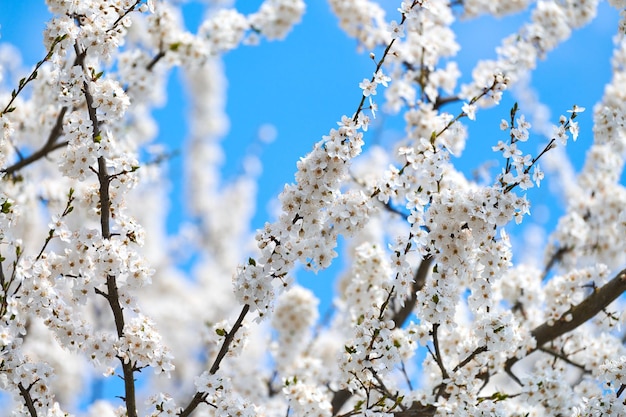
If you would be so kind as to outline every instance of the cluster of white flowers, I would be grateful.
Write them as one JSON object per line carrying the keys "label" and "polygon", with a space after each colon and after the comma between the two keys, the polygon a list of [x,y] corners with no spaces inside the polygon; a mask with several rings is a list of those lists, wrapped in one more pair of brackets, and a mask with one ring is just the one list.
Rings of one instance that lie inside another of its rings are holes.
{"label": "cluster of white flowers", "polygon": [[215,415],[221,417],[226,417],[234,415],[245,417],[250,416],[257,416],[257,406],[246,401],[239,396],[234,394],[229,380],[208,372],[205,372],[195,379],[195,385],[198,391],[206,395],[205,401],[215,406]]}
{"label": "cluster of white flowers", "polygon": [[275,297],[274,279],[280,279],[284,288],[290,284],[291,278],[287,275],[297,259],[312,270],[325,269],[338,254],[334,251],[339,233],[349,234],[361,228],[374,208],[371,200],[361,192],[341,193],[340,188],[347,175],[350,160],[360,154],[363,145],[362,120],[343,116],[338,129],[332,129],[328,136],[324,136],[323,141],[315,145],[313,151],[299,161],[295,184],[286,185],[279,197],[283,211],[278,222],[266,225],[257,235],[256,239],[262,256],[249,260],[247,265],[241,266],[234,279],[235,292],[242,303],[251,305],[263,315],[271,306]]}
{"label": "cluster of white flowers", "polygon": [[363,48],[369,51],[382,44],[386,44],[389,38],[389,34],[386,28],[385,13],[382,7],[378,3],[368,0],[347,1],[339,0],[331,0],[330,5],[334,13],[339,19],[339,24],[342,29],[351,36],[357,39]]}
{"label": "cluster of white flowers", "polygon": [[318,386],[311,386],[296,380],[286,382],[283,391],[289,402],[289,409],[296,415],[310,417],[329,417],[333,415],[331,405],[327,398]]}
{"label": "cluster of white flowers", "polygon": [[529,2],[528,0],[508,0],[499,1],[477,0],[463,1],[463,10],[465,18],[472,18],[484,14],[492,14],[496,16],[503,16],[524,10],[528,6]]}
{"label": "cluster of white flowers", "polygon": [[[624,37],[618,37],[613,60],[614,75],[612,80],[605,88],[605,94],[602,101],[594,107],[594,142],[587,153],[587,157],[580,175],[568,191],[568,205],[566,214],[560,219],[547,250],[549,255],[553,256],[561,251],[563,255],[562,263],[565,270],[581,266],[598,263],[604,264],[611,268],[616,268],[624,264],[624,243],[622,238],[624,230],[624,214],[623,208],[626,201],[626,191],[620,183],[620,177],[624,162],[624,153],[626,149],[626,125],[624,117],[626,109],[622,100],[624,96],[623,90],[625,86],[624,67],[626,63],[626,42]],[[582,110],[575,106],[572,110],[572,116]]]}
{"label": "cluster of white flowers", "polygon": [[163,372],[168,373],[174,369],[171,363],[171,357],[165,346],[161,343],[161,336],[157,333],[153,322],[148,318],[144,316],[138,316],[133,318],[125,326],[123,330],[123,335],[117,347],[117,356],[126,363],[131,363],[135,368],[139,369],[150,366],[157,373]]}
{"label": "cluster of white flowers", "polygon": [[246,16],[233,9],[217,8],[199,25],[197,36],[185,31],[182,18],[174,7],[167,3],[160,3],[154,9],[154,13],[147,19],[148,29],[154,37],[148,41],[165,54],[168,62],[175,64],[180,63],[187,67],[197,67],[209,58],[236,48],[244,42],[250,44],[258,43],[258,33],[270,40],[283,39],[295,24],[299,23],[305,10],[305,3],[301,0],[265,0],[260,6],[258,11]]}
{"label": "cluster of white flowers", "polygon": [[269,40],[284,39],[287,34],[295,24],[299,23],[305,11],[305,4],[303,0],[267,0],[260,6],[259,11],[249,16],[250,27],[259,32]]}
{"label": "cluster of white flowers", "polygon": [[600,367],[600,371],[603,376],[607,382],[608,387],[614,389],[621,389],[621,387],[626,386],[626,379],[625,366],[626,357],[622,356],[617,359],[607,361],[602,365]]}
{"label": "cluster of white flowers", "polygon": [[276,367],[282,374],[291,367],[297,364],[297,360],[311,341],[309,332],[311,327],[315,324],[318,318],[317,305],[318,301],[310,291],[300,287],[293,287],[288,291],[282,294],[278,299],[271,321],[277,333],[277,338],[273,356],[276,363]]}
{"label": "cluster of white flowers", "polygon": [[[355,249],[355,260],[349,273],[350,280],[343,292],[342,306],[345,311],[342,321],[351,329],[339,354],[339,364],[341,372],[338,378],[339,386],[357,392],[365,387],[378,386],[402,361],[412,357],[416,345],[412,331],[398,328],[390,318],[392,313],[389,302],[395,291],[392,270],[382,248],[365,243]],[[381,398],[369,398],[364,409],[375,407],[379,410],[392,408],[392,403],[387,403]],[[392,389],[391,385],[385,388]]]}
{"label": "cluster of white flowers", "polygon": [[593,268],[577,269],[564,276],[554,276],[549,280],[544,289],[546,305],[546,318],[549,322],[553,323],[567,313],[571,306],[580,303],[587,296],[594,291],[595,286],[601,286],[608,280],[610,270],[604,265],[600,264]]}
{"label": "cluster of white flowers", "polygon": [[[511,35],[503,40],[502,44],[497,50],[499,57],[495,60],[480,61],[473,72],[474,82],[461,86],[461,97],[468,98],[477,96],[490,82],[494,75],[494,68],[498,69],[509,83],[514,83],[520,80],[521,76],[536,67],[537,60],[569,38],[572,29],[585,25],[595,17],[598,4],[596,0],[586,1],[581,4],[569,1],[563,2],[551,1],[539,1],[532,13],[531,22],[523,26],[518,33]],[[475,2],[469,2],[468,17],[474,15],[482,10],[500,13],[509,13],[525,5],[525,1],[513,2],[483,2],[478,8]],[[491,102],[482,101],[482,105],[499,103],[499,98],[497,94]]]}
{"label": "cluster of white flowers", "polygon": [[[450,25],[454,20],[452,10],[442,1],[414,2],[404,2],[398,10],[402,13],[404,22],[400,29],[406,28],[406,37],[396,37],[390,61],[395,68],[391,73],[394,81],[386,92],[386,99],[385,108],[397,112],[405,105],[417,111],[422,111],[424,102],[435,103],[441,93],[452,94],[456,86],[457,80],[461,74],[456,63],[452,61],[446,63],[444,67],[439,66],[440,62],[456,54],[460,49]],[[428,132],[428,138],[432,132]]]}

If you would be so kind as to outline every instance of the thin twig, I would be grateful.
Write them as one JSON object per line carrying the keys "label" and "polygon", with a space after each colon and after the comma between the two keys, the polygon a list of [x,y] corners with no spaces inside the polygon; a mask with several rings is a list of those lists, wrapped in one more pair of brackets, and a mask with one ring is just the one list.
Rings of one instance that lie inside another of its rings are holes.
{"label": "thin twig", "polygon": [[[222,361],[228,352],[230,345],[234,339],[235,335],[242,325],[245,317],[249,311],[250,307],[248,304],[245,304],[238,318],[231,329],[226,335],[219,352],[210,369],[209,373],[214,374],[218,371]],[[202,403],[206,402],[206,393],[200,392],[196,392],[189,404],[177,414],[181,417],[187,417]]]}
{"label": "thin twig", "polygon": [[477,348],[469,355],[469,356],[458,364],[453,370],[453,372],[455,372],[462,368],[470,362],[479,354],[488,351],[488,350],[487,346],[481,346]]}
{"label": "thin twig", "polygon": [[442,374],[443,379],[448,379],[449,375],[443,363],[443,362],[439,345],[438,334],[438,330],[441,325],[437,324],[433,324],[432,336],[433,338],[433,343],[435,351],[433,356],[439,367]]}
{"label": "thin twig", "polygon": [[37,73],[40,67],[51,58],[57,45],[61,42],[66,39],[68,35],[67,34],[56,37],[53,42],[45,57],[37,63],[32,71],[27,78],[23,78],[19,81],[18,88],[13,90],[11,94],[11,98],[5,107],[0,113],[0,117],[15,110],[15,107],[12,107],[13,104],[18,95],[22,92],[29,83],[37,78]]}
{"label": "thin twig", "polygon": [[541,347],[536,350],[543,352],[563,361],[570,365],[580,369],[581,370],[585,373],[589,373],[592,371],[587,370],[584,365],[575,362],[568,358],[566,355],[547,348]]}

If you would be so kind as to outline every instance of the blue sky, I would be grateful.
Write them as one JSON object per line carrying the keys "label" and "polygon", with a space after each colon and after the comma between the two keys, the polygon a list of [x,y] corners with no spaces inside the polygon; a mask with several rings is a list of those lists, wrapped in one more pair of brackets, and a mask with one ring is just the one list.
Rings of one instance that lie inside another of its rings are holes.
{"label": "blue sky", "polygon": [[[258,228],[271,217],[267,207],[286,182],[292,181],[298,158],[306,154],[316,142],[329,131],[344,114],[352,115],[361,97],[358,82],[372,74],[374,66],[367,53],[357,54],[355,41],[343,34],[326,1],[308,1],[306,15],[284,41],[272,42],[262,41],[259,46],[240,48],[227,54],[224,59],[229,84],[227,108],[231,128],[224,141],[226,160],[223,171],[226,179],[239,172],[243,152],[256,137],[259,127],[269,123],[276,127],[278,134],[276,141],[264,147],[261,157],[264,166],[253,226]],[[568,151],[577,167],[581,166],[585,151],[591,142],[591,110],[602,94],[604,85],[611,77],[609,61],[618,13],[603,2],[595,22],[573,34],[571,39],[549,54],[547,60],[540,62],[531,82],[539,95],[539,99],[550,107],[553,122],[575,103],[588,109],[579,119],[581,134],[577,143],[570,143]],[[13,43],[22,51],[24,67],[30,67],[45,55],[40,35],[48,16],[43,0],[0,1],[0,41]],[[494,49],[504,36],[516,30],[528,18],[527,14],[518,14],[504,19],[482,18],[473,21],[456,23],[457,38],[462,47],[457,59],[465,80],[469,79],[471,69],[478,58],[495,58]],[[504,137],[497,126],[501,118],[506,118],[514,99],[506,94],[504,102],[500,107],[478,113],[477,122],[466,121],[470,130],[470,140],[459,165],[468,174],[485,160],[498,160],[490,147]],[[167,106],[155,111],[159,126],[159,140],[172,150],[179,149],[186,138],[179,126],[184,126],[187,103],[175,70],[169,80]],[[322,311],[329,307],[333,285],[329,273],[316,277],[300,272],[299,277],[304,284],[314,288],[322,297]],[[542,188],[529,193],[536,212],[541,213],[540,204],[558,212],[559,202],[546,183]],[[176,158],[170,162],[173,201],[184,202],[182,158]],[[189,2],[184,5],[186,24],[193,30],[199,23],[204,7],[201,2]],[[385,117],[382,124],[387,134],[402,133],[402,118]],[[168,218],[168,229],[174,233],[183,218],[179,210]],[[254,11],[261,1],[237,1],[237,6],[244,12]],[[537,219],[550,227],[555,224],[557,217],[554,213]],[[537,146],[546,142],[546,138],[535,136]],[[397,13],[390,6],[391,18],[398,19]],[[513,229],[512,234],[519,234],[521,229]]]}

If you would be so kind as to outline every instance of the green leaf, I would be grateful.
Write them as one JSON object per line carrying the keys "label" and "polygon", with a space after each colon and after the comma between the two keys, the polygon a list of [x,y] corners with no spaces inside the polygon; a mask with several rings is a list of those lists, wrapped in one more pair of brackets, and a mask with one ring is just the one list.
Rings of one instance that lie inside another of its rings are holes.
{"label": "green leaf", "polygon": [[0,206],[0,211],[5,214],[7,214],[11,212],[11,208],[12,204],[7,200]]}
{"label": "green leaf", "polygon": [[515,118],[514,117],[518,110],[518,104],[516,101],[510,111],[511,118]]}
{"label": "green leaf", "polygon": [[248,264],[252,266],[256,266],[256,261],[251,257],[249,257],[248,262]]}
{"label": "green leaf", "polygon": [[227,331],[224,329],[219,328],[215,330],[218,335],[222,337],[225,337],[227,335]]}
{"label": "green leaf", "polygon": [[364,400],[360,400],[355,404],[354,409],[354,411],[360,411],[364,403]]}

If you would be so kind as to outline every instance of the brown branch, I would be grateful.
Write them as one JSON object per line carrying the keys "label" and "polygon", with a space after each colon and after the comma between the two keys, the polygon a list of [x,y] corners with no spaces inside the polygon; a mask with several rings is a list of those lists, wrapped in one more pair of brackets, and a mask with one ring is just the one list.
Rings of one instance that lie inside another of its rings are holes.
{"label": "brown branch", "polygon": [[578,368],[585,373],[591,373],[591,371],[587,370],[584,365],[575,362],[567,357],[566,354],[562,353],[546,348],[541,347],[536,350],[538,350],[548,354],[552,356],[557,359],[559,359],[574,367]]}
{"label": "brown branch", "polygon": [[425,405],[419,402],[413,402],[411,406],[407,409],[403,411],[398,411],[393,413],[395,417],[430,417],[434,416],[437,410],[436,406],[430,405]]}
{"label": "brown branch", "polygon": [[159,51],[147,66],[146,68],[148,71],[152,71],[152,70],[157,63],[165,56],[166,52],[164,51]]}
{"label": "brown branch", "polygon": [[18,88],[13,90],[11,94],[11,99],[0,113],[0,116],[11,112],[15,110],[15,107],[12,106],[17,97],[25,88],[29,83],[37,78],[39,68],[46,62],[51,58],[57,45],[69,36],[65,34],[54,39],[52,44],[45,57],[36,64],[34,69],[27,78],[23,78],[19,81]]}
{"label": "brown branch", "polygon": [[30,389],[32,388],[32,384],[27,388],[24,387],[21,382],[18,384],[18,388],[20,392],[20,394],[23,398],[26,406],[31,417],[37,417],[37,413],[36,409],[34,405],[34,402],[30,394]]}
{"label": "brown branch", "polygon": [[131,7],[124,11],[124,13],[117,18],[117,19],[107,31],[108,32],[112,31],[125,17],[135,10],[135,9],[140,2],[141,4],[141,0],[136,0],[135,4],[131,6]]}
{"label": "brown branch", "polygon": [[21,159],[12,165],[0,171],[8,175],[12,175],[28,165],[46,156],[55,150],[67,145],[67,142],[55,143],[62,134],[63,119],[68,109],[65,105],[61,110],[58,115],[54,126],[50,133],[46,142],[41,148],[25,158]]}
{"label": "brown branch", "polygon": [[[619,272],[616,276],[603,286],[597,289],[587,298],[577,305],[572,307],[555,322],[551,323],[547,321],[542,324],[531,331],[532,336],[536,339],[536,348],[527,353],[529,354],[541,349],[544,345],[575,329],[593,317],[604,309],[626,291],[626,269]],[[511,371],[512,366],[522,358],[512,357],[506,361],[505,369],[513,379],[520,383],[519,379],[516,378]]]}
{"label": "brown branch", "polygon": [[[439,345],[438,330],[441,324],[435,323],[433,326],[432,334],[433,340],[434,350],[435,348],[434,358],[442,374],[442,378],[445,380],[449,378],[449,375],[443,363],[443,359],[441,353]],[[441,384],[436,397],[437,398],[442,395],[445,389],[445,384]]]}
{"label": "brown branch", "polygon": [[570,252],[574,248],[568,247],[561,247],[551,256],[546,265],[542,274],[542,281],[546,279],[551,270],[556,264],[556,263],[561,261],[566,253]]}
{"label": "brown branch", "polygon": [[613,279],[603,286],[595,290],[596,291],[579,304],[573,307],[569,310],[558,320],[552,325],[547,322],[537,327],[531,332],[537,342],[537,347],[540,347],[566,333],[573,330],[590,319],[615,300],[626,290],[626,270],[621,270]]}
{"label": "brown branch", "polygon": [[[433,258],[430,256],[425,256],[422,260],[415,274],[411,288],[411,293],[404,305],[399,311],[395,313],[392,319],[396,328],[402,327],[412,312],[417,298],[417,293],[424,287],[426,280]],[[331,402],[333,413],[333,415],[337,415],[345,403],[351,398],[352,394],[349,390],[344,389],[334,392]]]}
{"label": "brown branch", "polygon": [[476,348],[469,356],[458,364],[453,370],[454,373],[466,365],[472,360],[479,354],[488,351],[488,350],[487,346],[481,346],[477,348]]}
{"label": "brown branch", "polygon": [[[396,328],[401,328],[413,310],[417,297],[417,293],[422,289],[425,284],[426,279],[432,263],[432,257],[428,256],[423,258],[415,274],[411,289],[410,297],[406,300],[404,305],[399,311],[395,313],[392,319]],[[351,398],[352,394],[349,390],[343,389],[334,392],[333,397],[331,400],[331,406],[333,411],[333,415],[337,415],[345,403]]]}
{"label": "brown branch", "polygon": [[180,411],[178,415],[181,417],[186,417],[190,415],[195,409],[199,405],[202,403],[206,402],[206,394],[201,392],[197,392],[194,396],[190,402],[184,409]]}
{"label": "brown branch", "polygon": [[110,210],[110,199],[109,192],[110,178],[107,172],[106,161],[104,157],[100,156],[98,159],[98,176],[100,188],[100,219],[102,235],[104,239],[109,239],[111,235],[109,214]]}
{"label": "brown branch", "polygon": [[454,96],[442,97],[438,96],[436,99],[434,105],[433,103],[434,109],[439,109],[443,106],[447,104],[456,102],[461,100],[459,96]]}
{"label": "brown branch", "polygon": [[232,328],[227,334],[218,354],[213,364],[210,369],[210,374],[215,374],[219,369],[220,365],[222,361],[226,355],[229,349],[230,345],[234,339],[235,335],[242,325],[245,317],[249,311],[251,305],[245,304],[242,309],[238,318],[234,324]]}
{"label": "brown branch", "polygon": [[17,162],[9,167],[2,170],[0,172],[5,173],[9,175],[13,175],[18,171],[36,161],[45,157],[52,152],[58,149],[65,147],[69,143],[66,141],[62,141],[64,142],[55,143],[49,146],[43,147],[34,153]]}
{"label": "brown branch", "polygon": [[[124,337],[124,328],[125,322],[122,308],[119,302],[119,292],[116,284],[116,280],[114,276],[109,275],[107,278],[107,292],[104,296],[108,302],[113,314],[118,338]],[[127,363],[120,356],[119,358],[122,364],[123,377],[125,390],[124,400],[126,404],[127,412],[129,417],[137,417],[134,373],[135,369],[134,365],[129,358]]]}
{"label": "brown branch", "polygon": [[[111,236],[110,221],[110,197],[109,193],[110,179],[107,169],[105,157],[101,156],[97,158],[98,166],[97,174],[99,183],[100,205],[100,218],[102,239],[108,240]],[[125,394],[123,398],[125,403],[128,417],[137,417],[137,413],[134,374],[136,370],[135,366],[129,358],[127,362],[118,356],[122,366]],[[109,274],[106,279],[107,291],[106,298],[113,314],[118,338],[124,337],[124,329],[125,321],[122,307],[119,301],[119,294],[115,276]],[[92,94],[90,92],[88,83],[84,80],[83,87],[89,118],[92,125],[92,135],[94,142],[99,141],[101,133]],[[86,51],[80,51],[79,45],[75,44],[75,48],[77,56],[76,61],[78,65],[82,66],[84,73],[89,74],[84,62]]]}
{"label": "brown branch", "polygon": [[417,293],[424,287],[426,280],[433,258],[429,255],[425,256],[416,271],[412,284],[410,296],[405,302],[404,306],[399,311],[395,313],[392,319],[396,328],[401,328],[412,312],[417,298]]}
{"label": "brown branch", "polygon": [[333,398],[331,399],[331,403],[332,411],[333,415],[337,415],[339,411],[347,401],[351,398],[352,394],[348,389],[342,389],[333,393]]}
{"label": "brown branch", "polygon": [[[221,362],[225,357],[234,338],[237,332],[241,328],[244,319],[250,309],[250,305],[245,304],[242,309],[239,316],[231,329],[227,334],[217,355],[209,371],[210,374],[215,374],[219,369]],[[196,392],[189,404],[177,414],[181,417],[187,417],[202,403],[206,402],[206,394],[201,392]]]}
{"label": "brown branch", "polygon": [[406,406],[402,406],[398,393],[394,394],[390,392],[382,379],[374,369],[370,368],[370,371],[374,377],[377,383],[378,384],[373,386],[384,396],[388,398],[393,400],[395,403],[394,407],[399,406],[401,410],[406,410],[407,408]]}
{"label": "brown branch", "polygon": [[[586,322],[604,309],[626,291],[626,269],[619,272],[613,279],[603,286],[595,290],[593,294],[588,297],[578,305],[574,306],[559,319],[551,325],[546,322],[532,330],[531,333],[537,342],[537,347],[528,353],[529,354],[535,351],[542,351],[562,360],[571,365],[579,368],[587,373],[585,367],[570,360],[566,356],[542,347],[544,345],[573,330]],[[397,417],[429,417],[434,415],[437,409],[435,406],[418,403],[414,403],[409,409],[392,413]],[[466,365],[477,355],[488,350],[484,345],[476,349],[454,368],[454,372]],[[440,357],[437,340],[437,329],[433,325],[433,336],[435,351],[433,355],[443,373],[447,374]],[[505,363],[505,371],[517,382],[521,385],[521,381],[513,374],[511,367],[522,358],[512,357]],[[336,415],[335,400],[345,397],[341,405],[351,396],[350,392],[341,390],[336,393],[331,404]]]}

